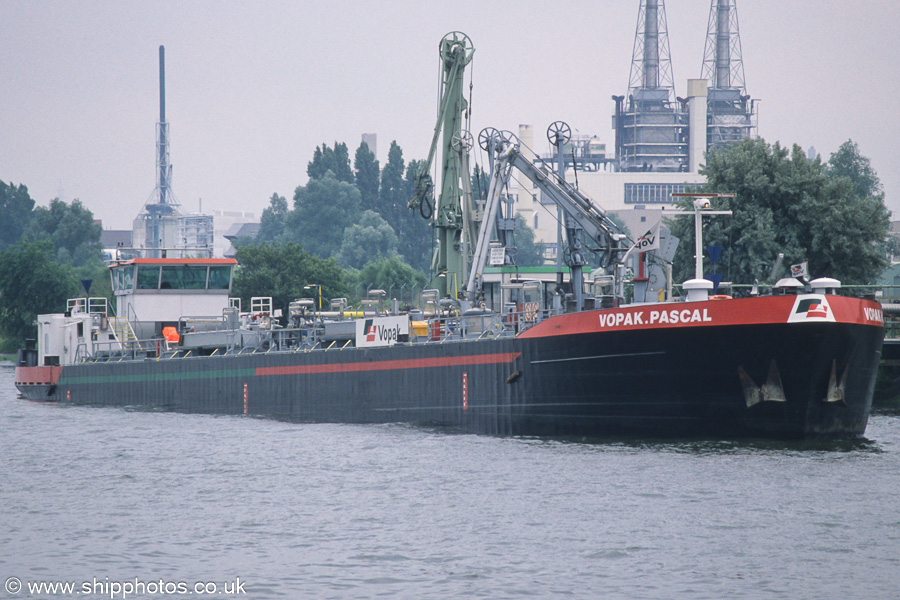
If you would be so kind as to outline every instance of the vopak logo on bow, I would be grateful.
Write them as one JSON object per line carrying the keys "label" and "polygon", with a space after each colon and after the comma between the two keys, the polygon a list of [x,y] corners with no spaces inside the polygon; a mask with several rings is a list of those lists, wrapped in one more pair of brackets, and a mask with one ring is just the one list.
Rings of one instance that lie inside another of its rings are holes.
{"label": "vopak logo on bow", "polygon": [[826,298],[822,295],[799,295],[795,301],[792,312],[788,319],[788,322],[796,322],[825,321],[834,322],[835,318],[832,310]]}
{"label": "vopak logo on bow", "polygon": [[364,331],[366,336],[366,340],[369,344],[375,342],[376,338],[376,328],[373,324],[373,319],[366,319],[364,325]]}

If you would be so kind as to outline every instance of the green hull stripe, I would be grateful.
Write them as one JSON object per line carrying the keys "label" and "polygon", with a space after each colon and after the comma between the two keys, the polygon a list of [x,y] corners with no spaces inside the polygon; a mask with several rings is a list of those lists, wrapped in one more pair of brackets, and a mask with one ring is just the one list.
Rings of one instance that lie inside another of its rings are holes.
{"label": "green hull stripe", "polygon": [[110,383],[129,383],[209,379],[230,378],[249,378],[255,375],[256,368],[240,369],[204,370],[168,373],[148,373],[124,375],[94,376],[61,376],[57,384],[58,386]]}

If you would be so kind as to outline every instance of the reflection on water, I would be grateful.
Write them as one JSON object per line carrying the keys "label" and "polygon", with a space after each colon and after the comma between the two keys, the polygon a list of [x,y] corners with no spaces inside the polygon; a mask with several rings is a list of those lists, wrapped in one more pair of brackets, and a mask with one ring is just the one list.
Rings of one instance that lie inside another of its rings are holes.
{"label": "reflection on water", "polygon": [[900,415],[880,413],[872,416],[865,439],[812,441],[592,440],[520,439],[445,433],[404,426],[306,425],[243,417],[222,417],[52,405],[16,399],[10,369],[0,368],[0,449],[4,479],[0,497],[0,578],[85,580],[93,577],[229,581],[240,575],[251,598],[507,598],[568,596],[578,598],[882,598],[895,596],[900,552],[900,477]]}

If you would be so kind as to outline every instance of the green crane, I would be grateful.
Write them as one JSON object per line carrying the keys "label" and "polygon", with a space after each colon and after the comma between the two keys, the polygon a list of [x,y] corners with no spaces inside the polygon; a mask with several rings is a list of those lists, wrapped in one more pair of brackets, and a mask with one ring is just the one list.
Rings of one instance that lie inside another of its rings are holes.
{"label": "green crane", "polygon": [[[469,102],[465,99],[464,80],[465,67],[472,61],[474,48],[469,37],[460,32],[450,32],[442,38],[439,47],[442,70],[440,93],[440,104],[429,156],[416,175],[415,196],[410,203],[410,208],[418,208],[423,217],[431,220],[432,226],[436,228],[438,244],[432,261],[433,285],[439,290],[441,297],[459,298],[467,279],[468,264],[471,259],[472,245],[477,235],[477,223],[472,196],[468,157],[473,144],[472,135],[463,126],[469,120]],[[440,193],[436,206],[434,200],[433,183],[429,175],[442,131],[443,135]]]}

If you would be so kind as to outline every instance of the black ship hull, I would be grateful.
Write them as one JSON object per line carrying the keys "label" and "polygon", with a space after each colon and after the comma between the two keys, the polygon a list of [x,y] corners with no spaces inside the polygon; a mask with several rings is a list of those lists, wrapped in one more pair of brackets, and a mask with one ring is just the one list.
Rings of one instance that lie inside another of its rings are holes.
{"label": "black ship hull", "polygon": [[[308,352],[278,352],[82,364],[62,367],[56,382],[18,386],[24,397],[79,404],[138,407],[183,412],[266,416],[306,422],[407,423],[487,434],[555,436],[674,436],[799,438],[821,436],[859,436],[866,430],[884,329],[871,323],[846,322],[691,324],[675,327],[610,328],[574,333],[566,329],[581,326],[564,316],[546,321],[520,337]],[[590,312],[579,319],[597,319]]]}

